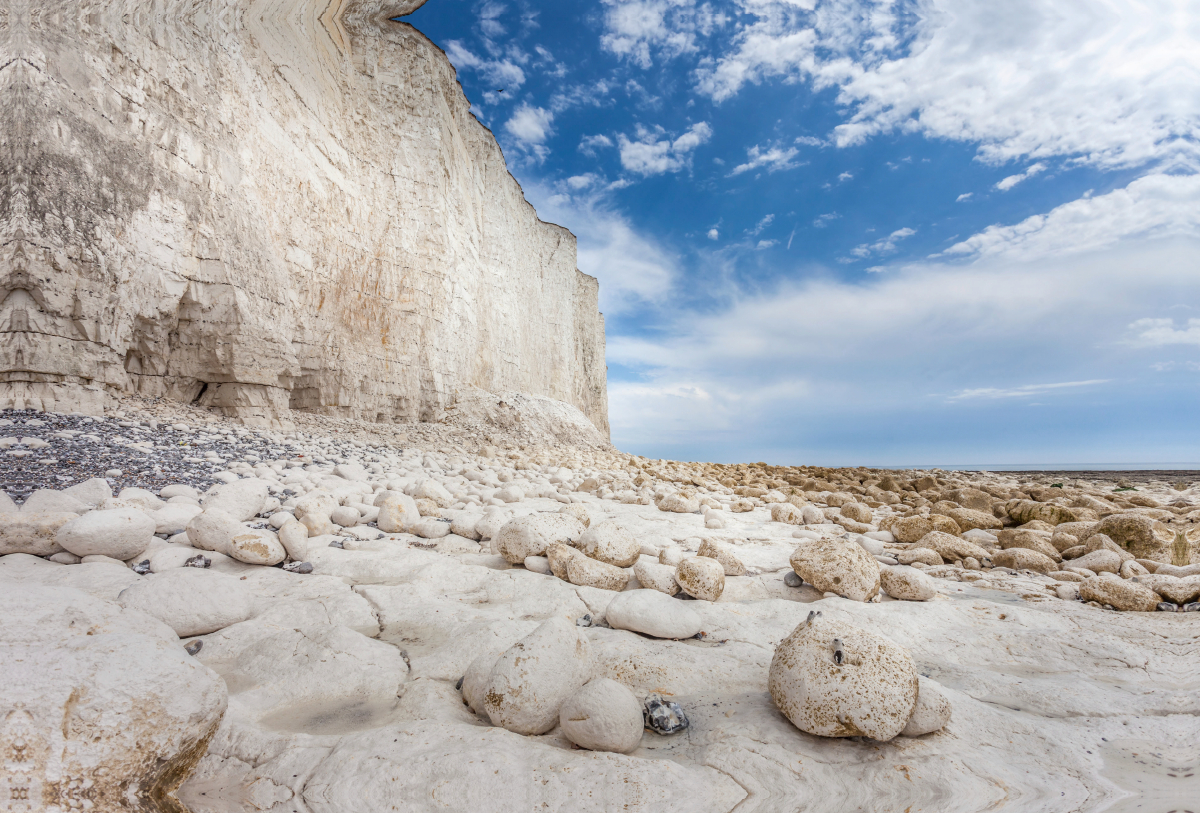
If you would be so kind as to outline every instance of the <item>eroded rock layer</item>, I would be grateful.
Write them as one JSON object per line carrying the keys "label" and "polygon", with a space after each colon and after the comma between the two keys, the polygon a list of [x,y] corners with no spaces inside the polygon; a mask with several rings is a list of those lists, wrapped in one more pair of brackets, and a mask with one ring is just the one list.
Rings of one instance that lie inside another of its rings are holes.
{"label": "eroded rock layer", "polygon": [[16,0],[0,13],[0,360],[0,406],[98,410],[116,393],[133,393],[198,403],[253,422],[277,422],[294,409],[379,421],[438,419],[467,388],[541,396],[574,405],[607,436],[603,319],[597,310],[597,282],[575,269],[575,236],[540,220],[507,169],[496,140],[474,117],[445,54],[411,26],[388,19],[420,6],[420,0],[389,4],[318,0],[194,0],[187,2]]}

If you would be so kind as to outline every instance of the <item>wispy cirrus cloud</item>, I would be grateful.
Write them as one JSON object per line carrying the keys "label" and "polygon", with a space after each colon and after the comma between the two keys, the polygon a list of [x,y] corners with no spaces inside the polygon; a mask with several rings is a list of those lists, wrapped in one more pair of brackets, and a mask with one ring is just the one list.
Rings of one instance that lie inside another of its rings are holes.
{"label": "wispy cirrus cloud", "polygon": [[947,400],[954,401],[986,399],[1005,399],[1030,397],[1043,395],[1060,391],[1100,385],[1110,383],[1111,379],[1092,379],[1090,380],[1028,385],[1007,388],[987,387],[973,388],[960,390],[949,396]]}

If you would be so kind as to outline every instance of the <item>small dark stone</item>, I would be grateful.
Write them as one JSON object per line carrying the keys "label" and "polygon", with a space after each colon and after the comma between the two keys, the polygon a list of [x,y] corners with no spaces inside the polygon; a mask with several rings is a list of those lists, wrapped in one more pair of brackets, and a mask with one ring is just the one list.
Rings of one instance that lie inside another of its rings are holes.
{"label": "small dark stone", "polygon": [[134,564],[131,569],[136,573],[140,575],[146,575],[151,572],[149,559]]}
{"label": "small dark stone", "polygon": [[1175,612],[1179,611],[1179,607],[1175,604],[1171,602],[1161,602],[1156,606],[1157,611],[1168,612]]}
{"label": "small dark stone", "polygon": [[291,562],[283,565],[282,569],[287,572],[301,574],[310,574],[313,570],[313,565],[309,562]]}
{"label": "small dark stone", "polygon": [[794,571],[788,571],[784,576],[783,580],[786,586],[794,588],[800,588],[803,584],[803,579]]}
{"label": "small dark stone", "polygon": [[460,677],[456,683],[454,688],[458,691],[461,691],[465,679],[465,675]]}
{"label": "small dark stone", "polygon": [[184,564],[185,567],[204,568],[209,568],[211,565],[211,561],[208,557],[198,554],[187,559]]}
{"label": "small dark stone", "polygon": [[335,548],[342,549],[344,548],[343,543],[341,539],[335,539],[329,543],[329,547]]}
{"label": "small dark stone", "polygon": [[686,729],[689,725],[689,721],[679,704],[673,701],[665,699],[657,694],[652,694],[644,701],[644,720],[645,726],[662,735],[670,735]]}
{"label": "small dark stone", "polygon": [[1180,609],[1180,611],[1185,612],[1200,612],[1200,602],[1192,602],[1183,605]]}
{"label": "small dark stone", "polygon": [[200,652],[203,646],[203,641],[199,640],[194,640],[185,645],[185,650],[189,655],[194,656]]}
{"label": "small dark stone", "polygon": [[580,627],[589,627],[593,626],[593,618],[591,614],[586,614],[576,619],[576,625]]}

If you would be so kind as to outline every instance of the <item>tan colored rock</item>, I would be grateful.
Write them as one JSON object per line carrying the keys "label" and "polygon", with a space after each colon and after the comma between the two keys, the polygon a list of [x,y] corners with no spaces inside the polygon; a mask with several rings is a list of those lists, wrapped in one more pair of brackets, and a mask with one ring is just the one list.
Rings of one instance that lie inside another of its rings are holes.
{"label": "tan colored rock", "polygon": [[1057,569],[1055,560],[1040,552],[1021,547],[1014,547],[1009,549],[998,551],[992,554],[991,558],[994,566],[1011,568],[1017,570],[1031,570],[1042,573],[1048,573]]}
{"label": "tan colored rock", "polygon": [[606,520],[581,530],[578,540],[580,550],[589,557],[620,568],[627,568],[639,559],[641,545],[626,528],[614,520]]}
{"label": "tan colored rock", "polygon": [[797,575],[821,592],[832,592],[855,601],[868,601],[879,593],[880,585],[880,567],[877,561],[857,543],[833,539],[824,539],[799,545],[792,553],[789,561]]}
{"label": "tan colored rock", "polygon": [[709,601],[716,601],[724,591],[725,575],[723,566],[714,559],[697,556],[683,559],[676,568],[675,578],[683,591],[697,599]]}
{"label": "tan colored rock", "polygon": [[0,513],[0,555],[22,553],[38,556],[49,556],[64,550],[56,538],[59,529],[68,522],[75,519],[78,514],[67,512],[23,512],[19,513],[15,512]]}
{"label": "tan colored rock", "polygon": [[697,551],[698,556],[712,558],[719,562],[724,569],[725,576],[740,576],[746,574],[746,567],[728,546],[710,539],[703,539]]}
{"label": "tan colored rock", "polygon": [[897,559],[901,565],[911,565],[915,563],[919,563],[930,566],[939,566],[944,563],[942,557],[935,551],[929,548],[917,547],[901,551],[897,554]]}
{"label": "tan colored rock", "polygon": [[678,493],[673,494],[667,494],[655,501],[656,505],[660,511],[672,513],[694,513],[699,511],[700,506],[699,501],[695,496],[690,497]]}
{"label": "tan colored rock", "polygon": [[1106,534],[1120,547],[1137,558],[1170,563],[1171,544],[1175,538],[1164,525],[1160,532],[1153,520],[1137,514],[1123,513],[1104,517],[1094,526],[1094,534]]}
{"label": "tan colored rock", "polygon": [[967,508],[957,508],[949,510],[948,515],[964,533],[972,529],[990,530],[1002,528],[1004,524],[991,513]]}
{"label": "tan colored rock", "polygon": [[1080,595],[1084,601],[1094,601],[1112,606],[1119,610],[1147,612],[1155,611],[1160,600],[1159,595],[1146,586],[1129,580],[1098,576],[1084,580],[1080,586]]}
{"label": "tan colored rock", "polygon": [[586,558],[582,553],[567,544],[559,543],[554,543],[547,546],[545,553],[551,573],[555,576],[563,580],[569,581],[567,566],[570,561],[577,558]]}
{"label": "tan colored rock", "polygon": [[804,524],[803,514],[801,508],[789,502],[785,503],[778,503],[771,506],[771,521],[795,525]]}
{"label": "tan colored rock", "polygon": [[1071,509],[1051,503],[1045,503],[1028,500],[1010,500],[1005,506],[1008,515],[1019,523],[1028,523],[1034,520],[1041,520],[1052,526],[1056,526],[1063,523],[1078,521],[1078,517]]}
{"label": "tan colored rock", "polygon": [[1043,533],[1018,529],[1001,531],[998,537],[1001,549],[1022,548],[1038,552],[1056,562],[1062,562],[1062,555]]}
{"label": "tan colored rock", "polygon": [[901,565],[902,566],[880,567],[880,583],[883,590],[894,599],[912,601],[927,601],[938,594],[934,579],[914,568]]}
{"label": "tan colored rock", "polygon": [[633,566],[634,573],[640,584],[644,587],[673,596],[679,592],[680,588],[675,578],[676,567],[656,562],[647,557],[642,557]]}
{"label": "tan colored rock", "polygon": [[889,529],[893,534],[898,542],[905,543],[913,543],[919,541],[935,529],[933,523],[929,518],[919,516],[903,517],[894,522]]}
{"label": "tan colored rock", "polygon": [[981,562],[990,557],[988,551],[970,541],[941,532],[933,531],[924,536],[916,543],[917,547],[927,548],[936,551],[946,562],[952,562],[970,557],[974,558]]}
{"label": "tan colored rock", "polygon": [[933,525],[934,531],[954,536],[961,534],[962,530],[954,520],[948,516],[937,514],[931,514],[929,520]]}
{"label": "tan colored rock", "polygon": [[1152,590],[1166,600],[1180,605],[1200,600],[1200,575],[1181,577],[1165,575],[1150,574],[1137,576],[1136,581]]}
{"label": "tan colored rock", "polygon": [[1101,548],[1087,553],[1071,561],[1071,567],[1085,568],[1097,573],[1107,572],[1119,574],[1123,559],[1115,552]]}
{"label": "tan colored rock", "polygon": [[627,753],[635,749],[640,744],[644,730],[641,704],[626,686],[607,678],[595,678],[569,697],[560,707],[559,722],[563,734],[573,743],[587,750]]}
{"label": "tan colored rock", "polygon": [[842,505],[840,509],[842,516],[853,521],[864,524],[868,524],[872,522],[874,518],[871,510],[867,506],[857,502],[850,502]]}
{"label": "tan colored rock", "polygon": [[618,591],[624,590],[629,581],[629,573],[622,568],[581,555],[568,559],[565,568],[567,579],[571,584],[607,590]]}
{"label": "tan colored rock", "polygon": [[816,617],[801,624],[778,645],[769,670],[768,689],[777,707],[796,726],[807,733],[828,737],[863,736],[885,742],[900,734],[911,718],[918,696],[918,677],[909,653],[889,640],[841,622]]}

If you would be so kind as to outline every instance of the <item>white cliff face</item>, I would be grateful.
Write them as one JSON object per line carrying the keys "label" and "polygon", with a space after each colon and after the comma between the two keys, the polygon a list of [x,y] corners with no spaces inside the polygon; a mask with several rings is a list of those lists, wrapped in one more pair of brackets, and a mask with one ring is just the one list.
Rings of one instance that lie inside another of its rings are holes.
{"label": "white cliff face", "polygon": [[0,15],[0,109],[6,122],[0,145],[0,406],[98,410],[114,393],[133,392],[208,405],[255,423],[285,420],[289,408],[382,421],[436,419],[466,391],[509,392],[558,400],[578,408],[607,436],[603,318],[597,311],[597,281],[577,271],[574,235],[540,220],[512,178],[492,134],[474,119],[446,55],[410,25],[389,20],[421,4],[301,0],[209,0],[152,7],[130,0],[14,0]]}

